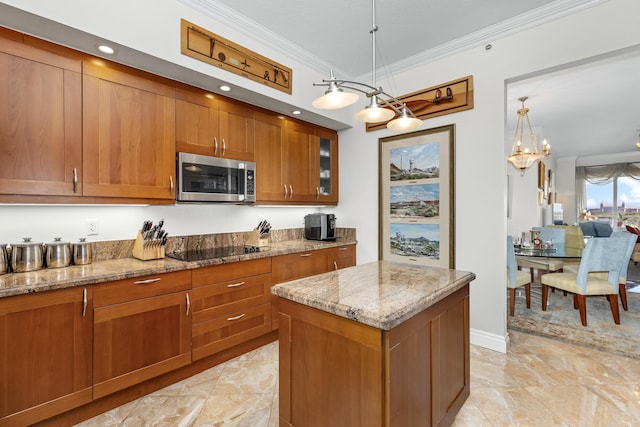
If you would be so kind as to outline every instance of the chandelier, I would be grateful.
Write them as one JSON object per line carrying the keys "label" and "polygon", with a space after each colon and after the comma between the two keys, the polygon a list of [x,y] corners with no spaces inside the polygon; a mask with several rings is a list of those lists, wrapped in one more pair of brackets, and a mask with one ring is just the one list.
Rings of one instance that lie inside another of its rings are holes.
{"label": "chandelier", "polygon": [[314,86],[329,86],[324,94],[313,101],[312,106],[321,109],[339,109],[354,104],[359,98],[358,94],[342,90],[348,89],[363,93],[370,99],[369,104],[355,114],[355,120],[367,123],[373,123],[388,122],[386,127],[397,132],[414,130],[422,126],[422,121],[402,102],[385,92],[381,87],[376,87],[376,33],[378,29],[376,23],[375,0],[372,0],[372,27],[370,31],[372,38],[372,85],[355,81],[336,79],[331,69],[329,79],[323,79],[321,83],[314,83]]}
{"label": "chandelier", "polygon": [[[506,159],[523,174],[525,170],[538,160],[550,155],[550,148],[545,139],[542,144],[542,152],[538,152],[536,137],[533,131],[528,114],[529,108],[525,107],[524,102],[529,98],[525,96],[518,99],[522,104],[522,108],[517,110],[518,116],[511,154]],[[529,134],[529,145],[523,146],[526,142],[524,134],[524,126],[526,120]]]}

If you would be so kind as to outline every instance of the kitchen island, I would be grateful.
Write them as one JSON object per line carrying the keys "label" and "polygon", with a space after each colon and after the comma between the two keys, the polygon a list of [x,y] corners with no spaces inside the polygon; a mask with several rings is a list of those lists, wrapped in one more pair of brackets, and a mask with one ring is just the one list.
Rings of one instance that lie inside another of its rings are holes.
{"label": "kitchen island", "polygon": [[474,273],[381,261],[362,265],[277,285],[272,288],[272,293],[278,296],[280,362],[279,397],[280,426],[435,426],[451,424],[469,394],[469,284],[475,277]]}

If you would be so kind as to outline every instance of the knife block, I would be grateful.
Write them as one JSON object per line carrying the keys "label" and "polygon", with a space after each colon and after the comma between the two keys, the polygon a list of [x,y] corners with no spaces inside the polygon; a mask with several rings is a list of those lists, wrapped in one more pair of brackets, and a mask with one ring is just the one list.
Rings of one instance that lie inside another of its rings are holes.
{"label": "knife block", "polygon": [[145,242],[140,231],[138,231],[136,239],[134,243],[132,254],[136,258],[142,260],[146,260],[159,259],[164,258],[165,254],[165,246],[155,246],[145,245]]}
{"label": "knife block", "polygon": [[268,236],[263,238],[260,237],[260,234],[257,229],[253,229],[253,230],[247,233],[245,240],[245,246],[253,246],[263,248],[269,247],[269,240]]}

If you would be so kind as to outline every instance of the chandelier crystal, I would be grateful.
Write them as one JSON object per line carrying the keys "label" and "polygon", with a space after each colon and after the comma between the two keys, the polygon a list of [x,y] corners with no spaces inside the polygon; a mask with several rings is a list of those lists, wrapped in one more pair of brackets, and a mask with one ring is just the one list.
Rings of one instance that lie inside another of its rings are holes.
{"label": "chandelier crystal", "polygon": [[[539,152],[536,140],[536,136],[532,128],[528,114],[529,108],[525,107],[524,103],[528,98],[527,96],[519,98],[523,106],[517,112],[518,116],[511,154],[506,158],[511,164],[523,174],[525,170],[539,160],[550,155],[550,145],[544,140],[542,144],[542,151]],[[526,120],[528,135],[528,144],[523,146],[526,142],[524,132],[524,126]]]}
{"label": "chandelier crystal", "polygon": [[[372,27],[370,31],[372,38],[372,85],[359,82],[340,79],[336,79],[331,69],[330,79],[323,79],[321,83],[314,83],[314,86],[329,86],[325,94],[315,99],[312,103],[314,107],[322,109],[339,109],[355,103],[359,97],[356,93],[346,92],[342,89],[348,89],[363,93],[370,99],[370,103],[354,115],[356,120],[367,123],[375,123],[388,122],[387,127],[394,131],[412,131],[420,127],[422,123],[406,105],[394,97],[388,94],[380,87],[376,87],[376,61],[375,57],[376,47],[376,33],[378,29],[376,23],[375,0],[372,0]],[[393,119],[397,114],[398,118]]]}

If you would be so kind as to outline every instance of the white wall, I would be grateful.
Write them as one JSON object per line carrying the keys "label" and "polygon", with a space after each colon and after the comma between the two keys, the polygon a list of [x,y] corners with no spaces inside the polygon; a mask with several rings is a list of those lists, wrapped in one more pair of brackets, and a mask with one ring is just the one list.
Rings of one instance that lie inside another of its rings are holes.
{"label": "white wall", "polygon": [[[640,5],[637,0],[612,0],[592,8],[507,38],[485,41],[494,45],[490,51],[480,47],[399,73],[393,78],[398,93],[408,93],[468,75],[473,75],[475,106],[473,110],[427,120],[423,128],[455,123],[456,213],[456,268],[474,272],[478,277],[471,285],[471,314],[472,342],[505,351],[507,341],[506,324],[505,267],[507,225],[505,187],[508,170],[505,158],[505,81],[541,70],[627,47],[640,44],[640,31],[636,31]],[[142,219],[164,217],[171,234],[243,230],[253,226],[263,209],[275,227],[299,225],[305,208],[256,208],[225,206],[179,206],[175,207],[114,208],[110,207],[69,208],[53,207],[1,207],[0,240],[17,237],[16,229],[33,229],[42,235],[49,235],[47,227],[61,225],[74,232],[68,218],[100,217],[105,236],[130,237]],[[110,9],[98,15],[86,14],[97,4],[78,0],[47,2],[32,0],[13,0],[8,2],[72,26],[99,33],[106,37],[166,59],[204,70],[204,66],[179,56],[177,31],[166,31],[175,25],[173,13],[214,28],[214,22],[173,2],[159,6],[152,0],[134,1],[115,0],[103,4]],[[368,133],[359,125],[340,134],[340,204],[335,210],[340,226],[355,226],[358,230],[358,263],[377,260],[378,228],[378,138],[390,135],[386,130]],[[298,84],[294,84],[294,94],[289,101],[306,109],[317,92],[310,83],[323,77],[295,62],[293,66]],[[231,28],[215,28],[223,35],[286,64],[291,62],[258,43],[236,37]],[[279,97],[284,96],[256,86],[256,91]],[[237,79],[237,85],[260,86]]]}

